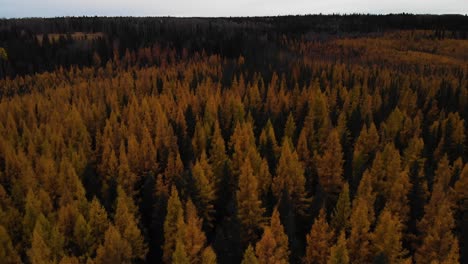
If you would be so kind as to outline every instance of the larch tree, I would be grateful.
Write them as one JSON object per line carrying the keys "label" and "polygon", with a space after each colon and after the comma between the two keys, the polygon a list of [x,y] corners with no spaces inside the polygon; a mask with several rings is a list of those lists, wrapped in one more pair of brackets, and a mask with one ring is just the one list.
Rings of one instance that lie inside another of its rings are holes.
{"label": "larch tree", "polygon": [[258,182],[256,177],[253,173],[253,171],[248,158],[241,167],[241,172],[239,178],[238,189],[236,195],[237,200],[238,216],[240,222],[242,226],[242,240],[246,243],[256,241],[258,233],[261,228],[264,221],[263,215],[265,211],[259,198],[258,189]]}
{"label": "larch tree", "polygon": [[73,238],[78,248],[79,256],[90,256],[92,253],[90,249],[93,243],[94,242],[92,237],[91,236],[91,228],[84,218],[80,213],[75,223],[73,233]]}
{"label": "larch tree", "polygon": [[180,201],[177,189],[174,187],[172,187],[171,194],[168,201],[167,208],[167,213],[164,224],[164,245],[162,246],[163,252],[163,263],[171,263],[174,252],[176,248],[177,238],[181,233],[183,236],[184,222],[184,212],[181,201]]}
{"label": "larch tree", "polygon": [[169,263],[185,264],[189,264],[191,263],[186,251],[184,244],[184,242],[181,238],[177,238],[176,242],[175,249],[172,255],[171,262]]}
{"label": "larch tree", "polygon": [[137,178],[136,174],[131,171],[130,168],[126,152],[126,150],[124,142],[122,140],[119,150],[119,162],[117,180],[117,184],[120,185],[127,194],[133,197],[135,194],[135,184],[137,180]]}
{"label": "larch tree", "polygon": [[318,216],[315,220],[312,226],[310,231],[306,237],[307,244],[306,249],[306,253],[303,259],[304,264],[326,264],[328,258],[334,235],[332,230],[327,222],[325,210],[322,208]]}
{"label": "larch tree", "polygon": [[353,203],[353,209],[351,213],[350,220],[350,234],[347,243],[349,251],[349,255],[351,263],[368,263],[372,261],[371,254],[370,246],[371,236],[370,229],[372,222],[370,218],[370,207],[367,200],[358,197]]}
{"label": "larch tree", "polygon": [[267,263],[289,263],[289,255],[290,255],[288,242],[288,238],[280,221],[279,211],[275,209],[271,218],[270,226],[265,228],[264,233],[260,241],[256,245],[256,253],[258,260],[260,264]]}
{"label": "larch tree", "polygon": [[217,258],[216,254],[211,246],[210,246],[208,247],[207,247],[203,250],[201,258],[201,264],[217,264]]}
{"label": "larch tree", "polygon": [[102,264],[125,263],[131,263],[132,255],[132,251],[131,246],[126,239],[122,238],[122,237],[117,228],[112,225],[110,225],[105,234],[105,238],[103,244],[98,247],[95,262],[97,264]]}
{"label": "larch tree", "polygon": [[284,192],[289,196],[288,198],[292,201],[294,208],[300,212],[304,210],[306,199],[304,169],[302,164],[299,160],[297,153],[293,150],[293,146],[289,145],[289,140],[284,140],[281,150],[281,153],[276,172],[276,176],[273,178],[272,189],[274,195],[277,200],[281,199]]}
{"label": "larch tree", "polygon": [[91,229],[91,237],[93,240],[91,252],[95,252],[97,246],[102,244],[104,242],[105,234],[110,224],[107,213],[103,206],[100,203],[96,197],[94,197],[89,206],[88,217],[88,223]]}
{"label": "larch tree", "polygon": [[14,247],[10,237],[6,229],[1,225],[0,226],[0,259],[6,263],[7,264],[21,263],[20,258],[15,248]]}
{"label": "larch tree", "polygon": [[[354,198],[353,203],[357,203],[360,199],[365,200],[367,204],[368,215],[368,220],[370,221],[371,225],[374,223],[375,219],[374,205],[375,203],[376,195],[373,190],[371,176],[368,170],[366,170],[363,175],[358,187],[355,199]],[[353,208],[355,206],[357,206],[353,204]]]}
{"label": "larch tree", "polygon": [[317,155],[316,159],[316,164],[318,177],[320,185],[324,190],[326,194],[333,198],[337,196],[340,192],[343,186],[343,153],[338,133],[335,129],[330,132],[328,136],[323,153],[322,155]]}
{"label": "larch tree", "polygon": [[206,238],[205,234],[202,229],[202,220],[198,217],[196,208],[190,199],[186,202],[185,211],[185,236],[183,240],[185,246],[185,250],[190,263],[201,263],[203,250],[205,247],[206,242]]}
{"label": "larch tree", "polygon": [[266,157],[268,163],[271,168],[275,168],[276,162],[279,155],[280,149],[278,145],[275,133],[271,120],[268,120],[264,128],[263,128],[259,138],[259,149],[262,156]]}
{"label": "larch tree", "polygon": [[[458,263],[458,252],[453,252],[452,248],[459,248],[458,239],[454,236],[453,231],[455,224],[452,211],[452,203],[445,197],[437,201],[436,207],[430,210],[427,208],[426,213],[421,222],[422,234],[422,244],[416,249],[415,258],[416,263],[431,263],[431,261],[438,261],[438,263],[444,263],[451,259],[456,259]],[[430,203],[426,206],[429,207]]]}
{"label": "larch tree", "polygon": [[330,250],[330,254],[328,260],[327,259],[327,264],[348,264],[351,262],[350,261],[346,244],[345,232],[343,231],[342,230],[335,245],[332,246]]}
{"label": "larch tree", "polygon": [[192,169],[192,175],[194,179],[197,193],[196,200],[194,200],[197,205],[198,210],[202,216],[204,220],[206,225],[210,225],[213,219],[214,209],[214,204],[217,197],[216,191],[217,183],[212,170],[211,166],[208,162],[205,151],[203,152],[200,159],[196,162]]}
{"label": "larch tree", "polygon": [[259,262],[255,254],[254,248],[253,248],[251,244],[249,244],[249,245],[245,251],[241,264],[259,264]]}
{"label": "larch tree", "polygon": [[372,243],[374,259],[383,259],[390,263],[406,263],[405,257],[408,252],[403,248],[402,243],[403,227],[400,220],[397,216],[393,215],[391,211],[385,208],[380,215],[374,232],[372,235]]}
{"label": "larch tree", "polygon": [[218,121],[216,120],[212,137],[211,138],[209,153],[209,162],[212,166],[214,177],[218,180],[216,181],[221,181],[224,176],[227,163],[228,159],[226,152],[225,140],[222,136]]}
{"label": "larch tree", "polygon": [[145,258],[147,251],[147,247],[138,225],[137,219],[131,210],[128,205],[129,201],[133,206],[132,198],[127,195],[123,189],[119,187],[118,192],[117,202],[114,220],[115,226],[121,234],[122,238],[126,240],[131,247],[131,259],[134,260],[139,259],[141,260]]}
{"label": "larch tree", "polygon": [[348,230],[350,224],[349,220],[351,213],[351,204],[350,200],[349,187],[347,183],[345,183],[341,192],[338,198],[334,211],[333,211],[331,223],[336,232],[338,233],[342,230]]}

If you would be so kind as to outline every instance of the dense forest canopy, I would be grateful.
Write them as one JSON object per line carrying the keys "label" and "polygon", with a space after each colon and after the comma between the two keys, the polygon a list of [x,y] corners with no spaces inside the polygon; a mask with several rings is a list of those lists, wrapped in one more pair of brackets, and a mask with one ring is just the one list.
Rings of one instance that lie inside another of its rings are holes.
{"label": "dense forest canopy", "polygon": [[301,263],[467,263],[468,171],[468,16],[401,15],[326,15],[236,18],[135,18],[71,17],[47,19],[0,19],[0,262],[5,263]]}

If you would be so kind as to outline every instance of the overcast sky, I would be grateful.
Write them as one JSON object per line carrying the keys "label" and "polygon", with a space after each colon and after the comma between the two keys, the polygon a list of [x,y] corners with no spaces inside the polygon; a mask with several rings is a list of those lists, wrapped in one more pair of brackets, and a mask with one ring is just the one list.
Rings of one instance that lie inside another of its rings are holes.
{"label": "overcast sky", "polygon": [[0,0],[0,17],[10,18],[15,17],[44,17],[67,16],[163,16],[254,16],[300,14],[335,13],[376,13],[380,14],[395,13],[403,13],[462,14],[468,14],[468,0],[228,0],[124,0]]}

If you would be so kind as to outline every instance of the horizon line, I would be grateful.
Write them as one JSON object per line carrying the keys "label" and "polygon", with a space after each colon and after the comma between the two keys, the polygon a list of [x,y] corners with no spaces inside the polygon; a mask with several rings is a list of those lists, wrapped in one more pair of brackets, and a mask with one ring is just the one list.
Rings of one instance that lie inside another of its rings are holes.
{"label": "horizon line", "polygon": [[97,14],[93,15],[74,15],[52,16],[34,16],[4,17],[0,17],[0,19],[4,20],[13,19],[46,19],[69,18],[266,18],[277,17],[312,16],[352,16],[356,15],[361,16],[390,16],[394,15],[423,16],[468,16],[468,13],[411,13],[407,12],[393,13],[394,12],[386,13],[361,13],[357,12],[351,13],[346,13],[334,12],[332,13],[319,13],[297,14],[285,14],[269,15],[265,15],[241,16],[207,16],[201,15],[197,16],[175,15],[107,15],[101,15]]}

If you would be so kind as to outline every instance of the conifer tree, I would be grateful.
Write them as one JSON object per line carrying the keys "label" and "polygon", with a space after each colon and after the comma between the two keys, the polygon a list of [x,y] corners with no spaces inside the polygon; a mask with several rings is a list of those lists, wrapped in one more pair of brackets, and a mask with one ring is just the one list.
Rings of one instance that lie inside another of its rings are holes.
{"label": "conifer tree", "polygon": [[322,208],[311,229],[309,233],[306,237],[307,244],[306,249],[306,253],[303,262],[306,264],[326,264],[329,254],[330,249],[332,245],[333,233],[327,222],[325,210]]}
{"label": "conifer tree", "polygon": [[179,233],[183,234],[184,222],[184,213],[181,201],[179,200],[179,196],[176,188],[172,186],[171,194],[168,201],[167,208],[167,213],[164,224],[164,245],[162,246],[163,252],[163,263],[171,263],[174,252],[176,248],[177,238],[179,235]]}
{"label": "conifer tree", "polygon": [[91,255],[90,248],[91,247],[93,242],[94,242],[92,237],[91,236],[91,228],[82,215],[80,214],[76,220],[73,232],[73,238],[78,247],[80,255]]}
{"label": "conifer tree", "polygon": [[185,251],[190,263],[201,263],[203,250],[205,247],[206,241],[206,237],[202,229],[202,220],[198,217],[196,208],[190,199],[186,202],[185,211],[185,236],[183,240],[185,247]]}
{"label": "conifer tree", "polygon": [[391,211],[385,208],[380,215],[377,225],[373,234],[372,235],[372,243],[374,255],[375,259],[382,258],[388,261],[388,263],[402,263],[405,261],[404,258],[407,252],[402,245],[402,225],[400,221],[396,216],[392,215]]}
{"label": "conifer tree", "polygon": [[329,196],[334,197],[339,194],[342,188],[343,184],[343,154],[337,130],[332,130],[329,135],[326,142],[325,147],[323,154],[316,157],[317,175],[318,173],[319,182],[326,194],[331,195]]}
{"label": "conifer tree", "polygon": [[281,198],[284,192],[289,195],[289,199],[293,202],[294,207],[299,210],[303,210],[304,204],[306,198],[305,183],[304,170],[303,166],[299,160],[297,154],[290,145],[288,140],[284,140],[281,150],[281,154],[276,172],[276,176],[273,178],[272,189],[273,193],[278,200]]}
{"label": "conifer tree", "polygon": [[97,251],[97,255],[95,261],[96,264],[101,264],[124,263],[131,263],[132,256],[132,252],[131,246],[121,235],[117,229],[112,225],[110,225],[105,234],[105,238],[103,244],[98,247]]}
{"label": "conifer tree", "polygon": [[102,244],[104,241],[105,232],[107,231],[110,224],[107,213],[103,206],[99,202],[95,196],[89,206],[88,218],[88,223],[90,228],[91,236],[93,240],[91,252],[95,252],[97,246]]}
{"label": "conifer tree", "polygon": [[350,218],[350,235],[347,242],[348,243],[349,255],[351,263],[367,263],[371,262],[370,242],[371,238],[370,228],[372,223],[372,219],[369,219],[370,215],[368,201],[362,198],[357,197],[353,204],[353,209]]}
{"label": "conifer tree", "polygon": [[241,263],[242,264],[259,264],[259,262],[255,254],[254,249],[250,243],[246,250],[244,254],[243,259]]}
{"label": "conifer tree", "polygon": [[13,246],[11,239],[6,229],[1,225],[0,226],[0,259],[5,262],[3,263],[10,264],[20,263],[20,258],[17,252]]}
{"label": "conifer tree", "polygon": [[147,251],[147,247],[145,243],[136,219],[128,205],[129,201],[133,204],[131,200],[132,198],[127,196],[124,190],[119,187],[118,189],[117,206],[114,219],[115,226],[121,234],[122,238],[126,240],[131,247],[131,259],[144,259],[146,255]]}
{"label": "conifer tree", "polygon": [[248,158],[241,167],[241,172],[239,178],[239,185],[236,196],[237,198],[238,218],[242,226],[242,236],[244,242],[251,242],[257,240],[257,234],[263,223],[263,215],[265,210],[262,206],[258,193],[258,184],[257,179],[253,173],[253,169],[252,169]]}
{"label": "conifer tree", "polygon": [[119,163],[117,180],[117,184],[120,185],[127,194],[133,197],[135,193],[135,190],[134,190],[137,177],[130,169],[126,153],[126,150],[123,142],[121,142],[119,153]]}
{"label": "conifer tree", "polygon": [[185,249],[184,242],[179,237],[176,242],[175,249],[172,255],[172,261],[169,263],[185,264],[189,264],[191,263]]}
{"label": "conifer tree", "polygon": [[346,245],[345,231],[341,231],[341,232],[335,245],[331,247],[330,251],[330,255],[328,259],[327,264],[346,264],[350,263],[348,252]]}
{"label": "conifer tree", "polygon": [[343,189],[340,194],[334,210],[333,213],[331,222],[333,227],[337,233],[341,232],[341,230],[347,230],[349,227],[349,218],[351,214],[351,206],[349,194],[349,188],[347,183],[345,183]]}
{"label": "conifer tree", "polygon": [[207,225],[211,225],[211,221],[213,220],[214,209],[214,205],[216,198],[216,191],[217,183],[214,177],[212,169],[206,157],[206,153],[204,151],[199,159],[196,163],[192,169],[192,174],[194,179],[197,192],[197,199],[195,200],[199,211]]}
{"label": "conifer tree", "polygon": [[209,246],[204,249],[202,253],[201,264],[216,264],[217,262],[217,258],[216,254],[211,246]]}
{"label": "conifer tree", "polygon": [[259,263],[289,263],[289,255],[290,255],[288,243],[288,238],[280,221],[279,213],[277,209],[275,209],[271,218],[271,222],[269,227],[266,227],[263,235],[261,239],[256,246],[256,254],[258,258]]}
{"label": "conifer tree", "polygon": [[[430,210],[425,210],[426,214],[421,222],[428,225],[424,227],[422,235],[422,243],[415,253],[415,259],[416,263],[429,263],[432,261],[437,261],[440,263],[455,259],[457,264],[459,258],[458,253],[453,251],[453,248],[459,248],[458,239],[453,235],[452,231],[454,227],[454,221],[451,208],[451,204],[447,197],[440,200],[438,200],[436,207]],[[426,215],[428,214],[435,214],[433,215]]]}

